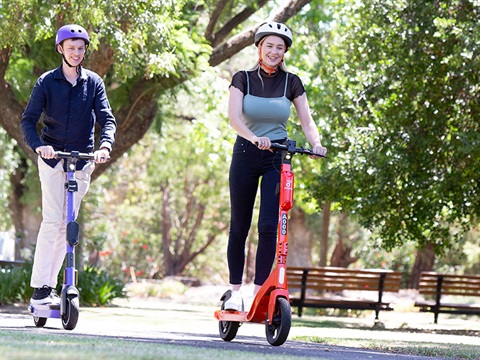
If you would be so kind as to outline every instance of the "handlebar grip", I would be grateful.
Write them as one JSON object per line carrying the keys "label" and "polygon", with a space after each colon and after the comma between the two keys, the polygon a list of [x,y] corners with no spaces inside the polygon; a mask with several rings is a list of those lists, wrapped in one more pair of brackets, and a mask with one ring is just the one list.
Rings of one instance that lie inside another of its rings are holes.
{"label": "handlebar grip", "polygon": [[288,150],[288,146],[283,144],[275,143],[271,143],[271,149],[277,150],[286,151]]}

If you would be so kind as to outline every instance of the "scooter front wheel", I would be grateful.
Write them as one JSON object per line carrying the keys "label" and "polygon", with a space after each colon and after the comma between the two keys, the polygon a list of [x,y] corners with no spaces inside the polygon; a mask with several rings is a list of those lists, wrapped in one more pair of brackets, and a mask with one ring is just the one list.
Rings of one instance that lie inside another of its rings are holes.
{"label": "scooter front wheel", "polygon": [[34,316],[33,318],[35,326],[40,328],[44,327],[47,321],[47,318],[40,317],[36,317]]}
{"label": "scooter front wheel", "polygon": [[[220,337],[225,341],[229,341],[233,340],[236,336],[237,333],[240,326],[240,322],[230,321],[219,321],[219,329]],[[224,310],[224,304],[222,304],[221,310]]]}
{"label": "scooter front wheel", "polygon": [[62,316],[62,324],[65,330],[72,330],[75,328],[78,321],[79,313],[79,297],[76,295],[67,295],[65,312]]}
{"label": "scooter front wheel", "polygon": [[274,346],[280,346],[287,340],[288,336],[291,326],[292,316],[290,304],[286,298],[277,298],[276,303],[275,311],[273,315],[273,318],[271,323],[268,322],[268,317],[265,326],[266,336],[269,343]]}

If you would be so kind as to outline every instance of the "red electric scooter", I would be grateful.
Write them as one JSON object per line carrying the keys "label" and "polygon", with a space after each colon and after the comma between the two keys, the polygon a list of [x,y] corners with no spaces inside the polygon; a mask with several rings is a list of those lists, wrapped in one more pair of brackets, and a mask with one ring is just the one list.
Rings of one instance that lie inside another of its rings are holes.
{"label": "red electric scooter", "polygon": [[244,311],[223,310],[225,302],[230,296],[231,290],[227,291],[221,298],[222,303],[221,310],[215,311],[215,317],[219,322],[219,329],[220,337],[225,341],[230,341],[234,339],[241,324],[245,322],[260,323],[265,323],[266,336],[269,343],[274,346],[280,346],[286,341],[291,327],[292,314],[289,299],[286,271],[286,263],[288,251],[288,212],[293,207],[294,175],[291,169],[291,160],[294,154],[304,154],[319,157],[325,157],[314,153],[310,150],[296,147],[296,141],[289,140],[287,145],[272,143],[270,149],[282,151],[282,161],[279,194],[280,198],[279,205],[278,239],[277,244],[277,261],[276,266],[258,292],[248,313]]}

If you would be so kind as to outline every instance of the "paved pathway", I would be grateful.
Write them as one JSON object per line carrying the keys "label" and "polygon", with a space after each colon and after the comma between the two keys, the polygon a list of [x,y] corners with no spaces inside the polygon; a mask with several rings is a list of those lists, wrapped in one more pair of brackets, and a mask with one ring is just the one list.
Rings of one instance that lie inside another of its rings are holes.
{"label": "paved pathway", "polygon": [[[194,304],[183,301],[142,299],[116,301],[116,307],[100,308],[81,308],[78,326],[72,331],[64,331],[59,319],[48,319],[46,327],[42,329],[35,328],[31,317],[24,308],[0,308],[0,331],[18,331],[67,333],[73,336],[109,337],[130,340],[138,340],[156,343],[184,345],[201,348],[213,348],[245,351],[249,358],[256,358],[263,354],[279,354],[341,360],[362,359],[382,360],[391,359],[422,359],[435,360],[431,357],[418,357],[359,349],[308,343],[290,340],[280,347],[271,347],[265,337],[264,325],[246,323],[241,326],[236,338],[231,342],[224,342],[218,335],[218,322],[212,317],[217,305]],[[342,328],[332,328],[292,327],[289,339],[294,339],[301,336],[336,337],[360,339],[389,339],[425,342],[478,344],[478,336],[456,336],[437,334],[419,334],[386,330],[374,331],[362,330],[361,322],[366,323],[367,319],[349,319]],[[389,319],[394,326],[398,325],[395,321],[406,321],[405,314],[399,314],[400,318],[396,320]],[[423,326],[433,326],[427,321]],[[387,312],[380,315],[386,317]],[[338,321],[338,317],[331,320]]]}

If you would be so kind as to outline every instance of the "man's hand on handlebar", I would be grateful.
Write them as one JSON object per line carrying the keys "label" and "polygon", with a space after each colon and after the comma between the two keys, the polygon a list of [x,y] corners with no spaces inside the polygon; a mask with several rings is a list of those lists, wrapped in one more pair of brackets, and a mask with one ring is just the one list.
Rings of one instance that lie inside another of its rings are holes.
{"label": "man's hand on handlebar", "polygon": [[109,159],[109,150],[105,148],[101,148],[101,149],[95,151],[94,153],[94,157],[95,163],[106,163]]}
{"label": "man's hand on handlebar", "polygon": [[47,159],[51,159],[55,158],[55,151],[52,146],[40,146],[35,149],[35,152],[43,158]]}

